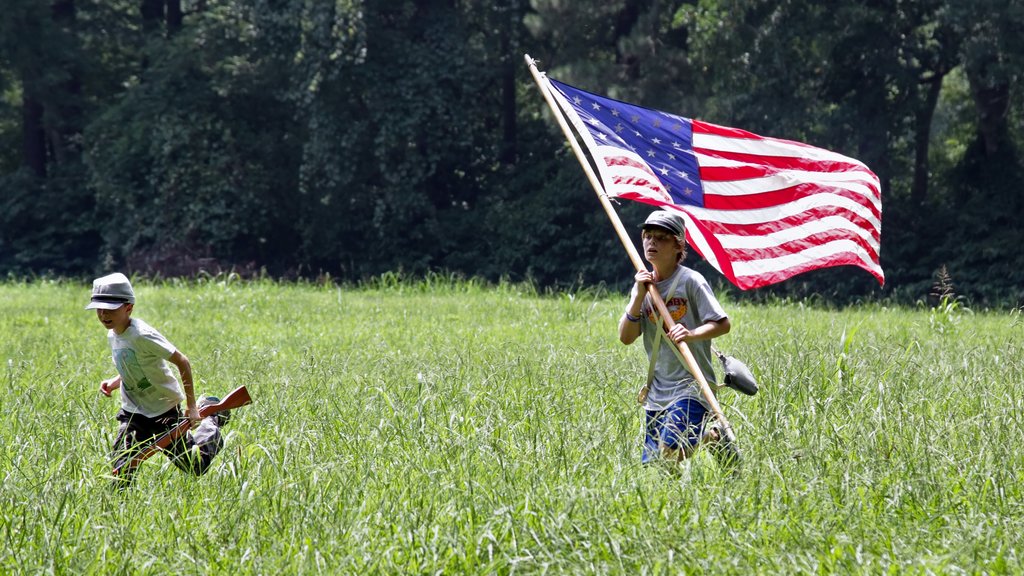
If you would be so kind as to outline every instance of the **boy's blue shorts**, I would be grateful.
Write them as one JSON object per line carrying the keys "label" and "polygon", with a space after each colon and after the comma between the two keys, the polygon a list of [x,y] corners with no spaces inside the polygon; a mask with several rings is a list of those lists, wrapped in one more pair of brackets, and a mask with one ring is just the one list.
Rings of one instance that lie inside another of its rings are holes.
{"label": "boy's blue shorts", "polygon": [[693,447],[697,445],[702,433],[703,422],[708,411],[698,400],[687,398],[678,401],[665,410],[646,410],[645,438],[642,454],[642,463],[646,464],[660,456],[662,446],[672,449],[680,449],[684,447]]}

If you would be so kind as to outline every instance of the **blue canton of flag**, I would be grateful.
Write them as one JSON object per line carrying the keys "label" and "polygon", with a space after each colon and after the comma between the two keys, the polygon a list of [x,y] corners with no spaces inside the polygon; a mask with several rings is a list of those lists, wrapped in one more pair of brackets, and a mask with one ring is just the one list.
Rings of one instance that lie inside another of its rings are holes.
{"label": "blue canton of flag", "polygon": [[[662,112],[629,105],[585,92],[564,84],[551,80],[572,103],[591,136],[597,142],[631,151],[640,161],[631,165],[635,168],[652,174],[658,182],[648,182],[668,195],[674,204],[703,206],[703,192],[697,160],[693,152],[693,132],[691,120]],[[620,165],[629,166],[629,162],[622,160]],[[643,187],[644,182],[632,182]]]}

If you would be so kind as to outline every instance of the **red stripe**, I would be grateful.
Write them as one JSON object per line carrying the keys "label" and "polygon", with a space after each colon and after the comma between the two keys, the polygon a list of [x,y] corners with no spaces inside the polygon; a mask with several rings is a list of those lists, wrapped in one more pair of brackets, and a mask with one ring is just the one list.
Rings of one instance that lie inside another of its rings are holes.
{"label": "red stripe", "polygon": [[610,184],[611,186],[630,187],[637,187],[646,188],[664,194],[663,188],[661,186],[660,182],[653,182],[643,178],[632,176],[615,176]]}
{"label": "red stripe", "polygon": [[870,210],[875,217],[880,217],[880,210],[867,198],[862,194],[843,188],[836,188],[811,184],[800,184],[791,187],[769,192],[762,192],[736,196],[709,193],[705,189],[704,202],[705,208],[715,210],[736,210],[768,208],[790,203],[825,192],[830,192],[836,195],[850,200]]}
{"label": "red stripe", "polygon": [[848,162],[813,160],[805,158],[766,156],[746,153],[722,152],[705,149],[699,149],[700,154],[744,163],[748,165],[735,167],[721,166],[701,166],[700,170],[702,179],[713,181],[730,181],[769,176],[785,170],[797,170],[826,173],[854,173],[877,194],[877,182],[869,176],[870,172],[860,165]]}
{"label": "red stripe", "polygon": [[829,216],[838,216],[846,219],[869,234],[876,241],[880,241],[880,231],[870,222],[859,215],[849,210],[832,207],[820,207],[768,222],[745,224],[731,224],[713,221],[704,221],[704,225],[713,234],[728,234],[746,236],[761,236],[791,228]]}
{"label": "red stripe", "polygon": [[697,120],[692,120],[691,125],[694,134],[707,134],[739,139],[765,141],[769,141],[793,145],[809,149],[824,150],[824,149],[800,142],[770,137],[761,136],[744,130],[721,126]]}
{"label": "red stripe", "polygon": [[[720,272],[735,283],[736,278],[733,266],[733,259],[729,258],[726,250],[721,244],[718,238],[713,235],[706,225],[704,221],[691,216],[692,219],[695,224],[696,230],[708,245],[714,254],[716,259],[721,267]],[[692,239],[694,232],[693,230],[694,226],[689,226],[686,231],[686,235],[689,243],[702,256],[707,258],[695,244]]]}
{"label": "red stripe", "polygon": [[695,134],[709,134],[737,138],[760,140],[764,140],[765,138],[747,131],[722,126],[698,120],[691,120],[692,132]]}
{"label": "red stripe", "polygon": [[863,269],[871,274],[881,282],[885,279],[878,271],[870,268],[858,257],[850,253],[839,253],[828,257],[809,261],[792,267],[777,271],[771,271],[760,273],[756,276],[746,276],[739,278],[729,278],[741,289],[757,288],[780,282],[799,274],[813,270],[832,266],[849,265],[856,266]]}
{"label": "red stripe", "polygon": [[628,166],[640,169],[654,176],[654,173],[649,165],[643,162],[639,162],[632,158],[624,156],[605,156],[604,158],[607,166],[614,168],[618,166]]}
{"label": "red stripe", "polygon": [[[689,243],[699,255],[707,259],[707,255],[697,248],[692,238],[694,232],[699,232],[714,253],[721,268],[720,272],[735,283],[735,276],[732,263],[727,256],[726,250],[722,247],[720,242],[708,229],[705,222],[690,214],[697,230],[693,230],[694,226],[688,227],[686,233]],[[620,197],[626,199],[660,207],[680,210],[689,213],[685,207],[666,202],[658,201],[652,198],[633,193],[624,193]]]}
{"label": "red stripe", "polygon": [[732,259],[739,261],[758,260],[781,257],[799,253],[805,250],[837,240],[849,240],[854,242],[864,249],[872,260],[877,260],[878,255],[874,247],[858,235],[848,231],[840,230],[831,230],[822,232],[771,247],[751,249],[745,248],[726,249]]}

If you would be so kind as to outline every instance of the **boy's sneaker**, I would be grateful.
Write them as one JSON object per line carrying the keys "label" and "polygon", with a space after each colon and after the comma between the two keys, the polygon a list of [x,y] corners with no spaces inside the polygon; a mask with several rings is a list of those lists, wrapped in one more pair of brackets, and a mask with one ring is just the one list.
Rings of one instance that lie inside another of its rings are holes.
{"label": "boy's sneaker", "polygon": [[724,428],[720,422],[717,421],[710,425],[705,433],[708,443],[708,449],[716,460],[722,470],[735,475],[739,473],[741,461],[741,453],[735,440],[729,438],[725,432]]}
{"label": "boy's sneaker", "polygon": [[[204,406],[220,403],[220,399],[215,396],[205,395],[197,403],[197,408],[201,411]],[[215,414],[219,427],[223,427],[229,422],[231,417],[230,410],[224,410]]]}

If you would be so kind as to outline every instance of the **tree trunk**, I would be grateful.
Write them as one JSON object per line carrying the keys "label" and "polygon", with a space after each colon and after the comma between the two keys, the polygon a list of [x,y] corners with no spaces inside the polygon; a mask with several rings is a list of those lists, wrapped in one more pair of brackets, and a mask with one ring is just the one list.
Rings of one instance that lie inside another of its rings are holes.
{"label": "tree trunk", "polygon": [[167,33],[168,37],[174,36],[182,28],[183,20],[183,14],[181,4],[181,0],[166,0],[166,19]]}
{"label": "tree trunk", "polygon": [[1010,86],[1008,82],[1002,81],[994,82],[980,74],[968,74],[975,106],[978,113],[978,134],[984,146],[985,156],[992,157],[999,151],[1007,139],[1009,131],[1007,122],[1010,99]]}
{"label": "tree trunk", "polygon": [[501,162],[507,165],[514,163],[517,156],[517,119],[516,96],[516,73],[518,60],[514,58],[515,32],[518,21],[519,9],[519,0],[506,0],[503,7],[499,9],[500,50],[501,66],[502,120],[503,131],[500,158]]}
{"label": "tree trunk", "polygon": [[930,138],[932,121],[942,87],[943,75],[936,74],[927,81],[927,93],[924,105],[919,108],[916,115],[915,155],[913,181],[911,187],[911,202],[913,206],[920,206],[927,200],[929,181],[929,157]]}
{"label": "tree trunk", "polygon": [[82,132],[82,85],[79,61],[80,55],[80,47],[76,35],[76,11],[75,0],[56,0],[51,7],[52,18],[60,34],[66,36],[65,50],[54,54],[49,67],[63,71],[65,80],[54,86],[48,95],[46,105],[46,126],[54,161],[59,164],[77,160],[80,150],[80,136]]}
{"label": "tree trunk", "polygon": [[43,107],[41,103],[26,91],[22,97],[22,136],[23,164],[30,169],[34,175],[40,178],[45,178],[47,173],[46,158],[47,159],[45,137],[43,125]]}
{"label": "tree trunk", "polygon": [[164,20],[164,0],[140,0],[140,13],[142,21],[142,29],[147,38],[152,34],[159,30]]}

